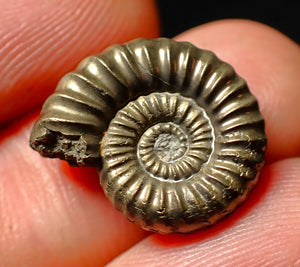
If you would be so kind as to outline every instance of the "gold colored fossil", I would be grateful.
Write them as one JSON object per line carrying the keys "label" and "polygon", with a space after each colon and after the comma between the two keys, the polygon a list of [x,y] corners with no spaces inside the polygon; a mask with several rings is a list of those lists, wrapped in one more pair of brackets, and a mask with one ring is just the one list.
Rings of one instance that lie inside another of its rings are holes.
{"label": "gold colored fossil", "polygon": [[54,93],[46,101],[40,116],[31,133],[30,146],[44,156],[61,158],[76,166],[97,166],[101,172],[100,181],[106,194],[116,208],[122,212],[129,220],[138,224],[145,229],[165,233],[188,233],[213,224],[234,210],[245,198],[257,181],[264,162],[266,143],[263,118],[259,112],[257,100],[250,92],[245,81],[237,75],[231,66],[217,58],[212,52],[200,49],[189,43],[160,38],[155,40],[139,39],[124,44],[112,46],[99,55],[88,57],[81,62],[76,70],[63,77]]}

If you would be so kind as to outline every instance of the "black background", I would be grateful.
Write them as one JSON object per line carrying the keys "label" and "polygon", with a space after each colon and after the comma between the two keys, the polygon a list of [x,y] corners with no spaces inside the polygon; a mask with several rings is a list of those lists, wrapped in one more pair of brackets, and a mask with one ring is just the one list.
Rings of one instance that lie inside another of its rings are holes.
{"label": "black background", "polygon": [[225,1],[217,1],[184,0],[157,0],[162,25],[161,36],[172,37],[188,29],[204,23],[220,19],[231,18],[242,18],[249,19],[261,22],[273,27],[282,32],[300,44],[300,1],[284,1],[280,0],[268,1]]}

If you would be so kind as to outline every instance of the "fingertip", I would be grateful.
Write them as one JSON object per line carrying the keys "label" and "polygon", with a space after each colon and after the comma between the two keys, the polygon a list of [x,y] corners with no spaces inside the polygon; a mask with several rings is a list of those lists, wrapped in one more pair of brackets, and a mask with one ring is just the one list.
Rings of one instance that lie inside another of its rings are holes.
{"label": "fingertip", "polygon": [[95,169],[89,168],[69,168],[59,160],[44,158],[30,148],[28,142],[30,130],[35,116],[29,116],[19,121],[0,133],[0,152],[2,159],[0,166],[0,203],[4,203],[0,208],[1,219],[0,224],[1,233],[0,252],[1,266],[19,266],[30,262],[30,266],[103,266],[124,251],[145,237],[147,233],[135,225],[127,221],[124,216],[113,208],[111,204],[101,191],[98,176]]}
{"label": "fingertip", "polygon": [[[264,174],[270,182],[269,182],[262,201],[255,206],[248,215],[240,219],[240,221],[221,232],[217,231],[214,236],[212,235],[204,239],[193,240],[189,243],[187,242],[174,246],[165,245],[163,242],[157,242],[157,238],[153,235],[145,239],[115,259],[109,266],[122,266],[125,264],[132,266],[159,266],[163,265],[182,266],[188,262],[190,266],[261,266],[265,265],[276,266],[292,266],[299,261],[299,255],[300,249],[299,245],[300,231],[299,223],[300,215],[300,207],[298,199],[300,192],[300,184],[298,178],[300,174],[300,158],[294,158],[277,162],[268,166]],[[208,230],[212,231],[215,226]],[[192,234],[201,236],[199,233]]]}
{"label": "fingertip", "polygon": [[177,40],[191,42],[197,46],[206,49],[214,51],[218,57],[232,65],[238,73],[247,81],[250,90],[257,97],[260,109],[265,118],[267,137],[268,135],[268,144],[267,157],[269,161],[300,155],[300,122],[299,118],[300,110],[300,105],[297,103],[300,98],[300,92],[299,88],[300,80],[300,50],[298,45],[286,36],[274,29],[266,25],[254,21],[235,19],[231,19],[212,22],[192,29],[176,37]]}
{"label": "fingertip", "polygon": [[15,118],[39,106],[54,89],[59,79],[66,73],[74,69],[78,62],[88,55],[98,53],[106,47],[114,43],[121,43],[139,37],[157,37],[159,30],[158,16],[154,0],[141,1],[137,0],[87,1],[74,0],[58,1],[48,1],[37,4],[30,0],[19,0],[14,2],[8,1],[1,1],[1,8],[4,14],[1,18],[0,32],[2,36],[0,40],[0,60],[3,66],[0,70],[1,79],[0,92],[0,104],[2,108],[0,116],[0,124],[8,123]]}

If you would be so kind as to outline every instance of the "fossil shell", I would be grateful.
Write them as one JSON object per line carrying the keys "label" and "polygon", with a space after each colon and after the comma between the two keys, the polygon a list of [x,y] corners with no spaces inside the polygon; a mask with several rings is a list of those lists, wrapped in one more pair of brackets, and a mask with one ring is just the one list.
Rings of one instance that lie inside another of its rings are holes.
{"label": "fossil shell", "polygon": [[73,165],[84,166],[103,166],[100,181],[108,198],[129,220],[137,223],[145,229],[166,233],[176,232],[187,233],[211,225],[235,209],[245,198],[256,182],[264,162],[266,139],[264,131],[264,121],[259,111],[257,100],[249,91],[246,83],[234,70],[230,65],[217,58],[212,52],[200,49],[187,42],[178,42],[164,38],[154,40],[138,39],[125,44],[112,46],[99,55],[89,57],[82,61],[76,71],[68,74],[60,81],[54,94],[50,96],[44,104],[40,118],[35,125],[31,134],[30,145],[44,156],[61,158]]}

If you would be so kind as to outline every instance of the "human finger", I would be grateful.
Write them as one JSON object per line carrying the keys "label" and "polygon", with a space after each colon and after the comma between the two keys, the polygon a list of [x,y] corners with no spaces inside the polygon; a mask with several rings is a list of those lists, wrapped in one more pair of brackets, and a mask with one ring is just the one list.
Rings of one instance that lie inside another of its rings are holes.
{"label": "human finger", "polygon": [[[158,266],[242,266],[298,266],[300,258],[300,205],[299,201],[300,189],[299,179],[300,175],[300,158],[293,158],[284,160],[274,163],[266,168],[258,186],[268,185],[267,189],[256,188],[248,201],[242,208],[251,210],[246,215],[231,225],[226,219],[216,226],[189,236],[160,236],[156,234],[148,237],[115,259],[109,266]],[[260,202],[255,200],[255,194],[260,195]],[[240,210],[231,216],[240,217]],[[251,201],[256,203],[253,208]]]}
{"label": "human finger", "polygon": [[[188,236],[173,235],[169,236],[152,235],[139,243],[113,261],[110,266],[120,266],[124,264],[138,266],[143,262],[143,266],[162,266],[167,264],[177,266],[188,264],[195,266],[231,266],[235,264],[239,266],[260,266],[268,261],[272,266],[281,265],[292,265],[299,260],[300,236],[299,220],[300,216],[300,208],[297,200],[300,193],[300,185],[298,179],[300,175],[300,159],[289,159],[284,161],[277,162],[272,165],[267,165],[260,182],[245,204],[232,215],[211,228]],[[300,131],[299,116],[300,111],[297,102],[299,95],[298,85],[299,81],[299,47],[289,39],[273,29],[261,24],[248,21],[231,20],[216,22],[201,26],[184,33],[175,39],[189,41],[200,47],[214,51],[222,59],[232,64],[238,73],[247,80],[250,89],[257,98],[266,121],[267,134],[269,143],[267,156],[269,162],[299,154]]]}
{"label": "human finger", "polygon": [[263,24],[251,21],[243,20],[224,20],[206,24],[190,30],[176,37],[177,40],[185,41],[189,41],[202,48],[212,50],[223,60],[229,62],[242,77],[247,81],[250,91],[257,97],[261,111],[265,118],[268,141],[267,157],[269,161],[273,161],[277,159],[300,155],[300,105],[297,103],[300,98],[300,92],[299,88],[300,80],[300,49],[298,45],[287,37],[279,32]]}
{"label": "human finger", "polygon": [[114,209],[104,195],[100,187],[98,175],[95,168],[72,168],[65,162],[58,160],[44,158],[30,148],[28,144],[29,133],[32,127],[32,118],[25,119],[21,122],[16,123],[0,133],[0,153],[1,157],[0,172],[0,230],[1,234],[0,247],[0,266],[21,266],[29,264],[33,267],[38,266],[102,266],[122,252],[146,236],[146,232],[129,222],[118,212]]}
{"label": "human finger", "polygon": [[158,33],[158,16],[154,0],[113,0],[109,1],[103,0],[84,1],[80,0],[50,1],[38,1],[24,0],[10,1],[0,0],[1,11],[0,22],[0,74],[1,78],[0,89],[0,104],[1,108],[0,119],[0,125],[8,123],[15,118],[39,106],[54,89],[59,79],[66,73],[74,69],[78,62],[88,55],[98,53],[110,44],[122,42],[138,37],[156,37]]}

